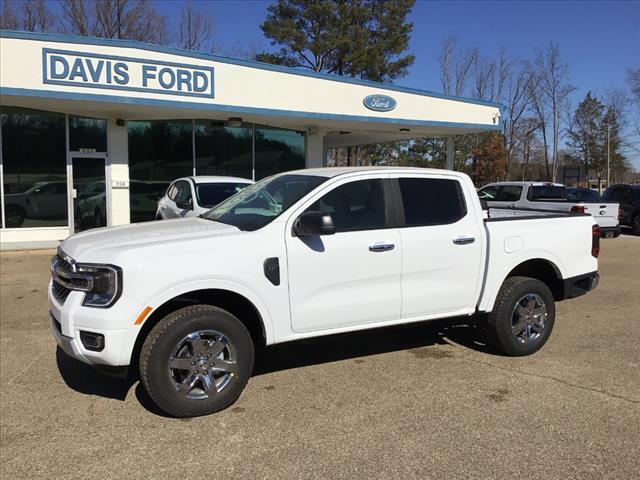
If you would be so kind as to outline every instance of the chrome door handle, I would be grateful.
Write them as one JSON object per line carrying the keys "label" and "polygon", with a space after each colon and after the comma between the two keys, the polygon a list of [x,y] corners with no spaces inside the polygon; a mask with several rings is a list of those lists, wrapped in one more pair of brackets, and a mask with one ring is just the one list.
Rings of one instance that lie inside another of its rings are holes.
{"label": "chrome door handle", "polygon": [[375,252],[381,252],[393,250],[395,246],[396,245],[392,244],[374,243],[376,244],[372,244],[368,247],[370,251]]}
{"label": "chrome door handle", "polygon": [[453,240],[453,243],[457,245],[461,245],[470,244],[475,242],[475,237],[461,236]]}

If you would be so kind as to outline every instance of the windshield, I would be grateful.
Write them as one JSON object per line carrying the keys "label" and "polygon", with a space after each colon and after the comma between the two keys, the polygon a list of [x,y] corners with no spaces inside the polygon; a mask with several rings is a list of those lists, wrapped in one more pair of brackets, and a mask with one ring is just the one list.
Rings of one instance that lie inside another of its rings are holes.
{"label": "windshield", "polygon": [[210,208],[218,204],[252,184],[248,183],[205,183],[203,184],[197,184],[196,189],[197,202],[201,207]]}
{"label": "windshield", "polygon": [[201,216],[204,218],[232,225],[242,230],[253,231],[263,227],[272,221],[303,197],[327,180],[326,177],[307,175],[290,174],[270,177],[248,187],[237,194],[229,198]]}

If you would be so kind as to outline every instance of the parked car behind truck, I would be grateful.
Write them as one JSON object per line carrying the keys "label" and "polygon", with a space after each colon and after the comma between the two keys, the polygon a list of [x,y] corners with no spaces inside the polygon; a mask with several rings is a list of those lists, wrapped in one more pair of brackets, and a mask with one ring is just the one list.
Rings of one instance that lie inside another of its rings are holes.
{"label": "parked car behind truck", "polygon": [[592,214],[599,226],[603,237],[610,238],[619,236],[620,230],[618,223],[618,203],[613,203],[586,201],[579,201],[571,195],[571,190],[561,184],[546,182],[496,182],[484,186],[478,192],[480,199],[486,200],[491,207],[543,210]]}
{"label": "parked car behind truck", "polygon": [[620,224],[631,227],[632,231],[635,235],[640,235],[640,185],[635,185],[621,184],[619,185],[614,185],[606,189],[603,195],[604,200],[610,202],[618,202],[620,205]]}
{"label": "parked car behind truck", "polygon": [[530,355],[545,345],[555,322],[555,302],[586,293],[598,284],[599,228],[591,215],[557,213],[546,216],[515,215],[487,219],[470,178],[459,172],[412,168],[323,168],[279,174],[252,185],[200,217],[116,227],[73,236],[63,242],[52,262],[49,293],[51,330],[59,346],[71,356],[97,367],[125,368],[137,364],[144,387],[158,406],[171,415],[187,417],[215,412],[232,404],[242,392],[253,370],[255,346],[365,329],[463,315],[483,318],[489,341],[504,355]]}

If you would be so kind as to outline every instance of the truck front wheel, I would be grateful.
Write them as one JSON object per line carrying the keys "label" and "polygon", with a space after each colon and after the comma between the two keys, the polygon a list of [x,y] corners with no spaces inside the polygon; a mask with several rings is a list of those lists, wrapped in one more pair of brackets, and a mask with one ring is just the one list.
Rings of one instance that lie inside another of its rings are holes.
{"label": "truck front wheel", "polygon": [[521,356],[533,354],[541,348],[547,341],[553,328],[555,317],[555,308],[554,297],[547,285],[537,279],[520,276],[506,278],[499,292],[492,312],[487,316],[487,336],[490,343],[503,354],[511,356]]}
{"label": "truck front wheel", "polygon": [[254,348],[250,334],[242,323],[227,311],[208,305],[195,305],[180,309],[166,316],[150,331],[143,345],[140,356],[140,371],[142,383],[153,400],[164,412],[176,417],[191,417],[213,413],[226,408],[235,402],[243,390],[253,370]]}

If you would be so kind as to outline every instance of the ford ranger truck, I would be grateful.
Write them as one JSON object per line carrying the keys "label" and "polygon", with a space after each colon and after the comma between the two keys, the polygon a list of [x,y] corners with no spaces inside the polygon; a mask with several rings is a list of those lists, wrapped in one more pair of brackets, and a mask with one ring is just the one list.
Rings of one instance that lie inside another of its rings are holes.
{"label": "ford ranger truck", "polygon": [[599,228],[591,215],[559,213],[543,215],[495,216],[484,210],[469,177],[459,172],[415,168],[364,167],[311,169],[279,174],[255,183],[197,218],[177,219],[91,230],[65,239],[52,261],[49,291],[51,330],[58,344],[68,355],[100,369],[137,368],[143,385],[157,405],[171,416],[186,417],[218,412],[236,401],[253,372],[255,347],[300,339],[456,316],[473,316],[484,321],[488,340],[502,355],[527,356],[539,350],[549,338],[555,321],[555,302],[586,293],[598,285]]}

